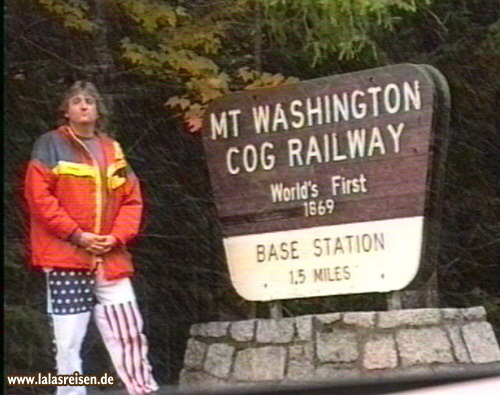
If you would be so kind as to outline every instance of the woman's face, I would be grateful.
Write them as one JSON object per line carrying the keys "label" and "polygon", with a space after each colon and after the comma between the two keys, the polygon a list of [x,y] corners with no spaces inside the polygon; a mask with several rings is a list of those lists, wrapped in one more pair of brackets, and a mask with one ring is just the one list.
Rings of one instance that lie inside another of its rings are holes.
{"label": "woman's face", "polygon": [[95,98],[94,98],[85,92],[81,92],[69,98],[68,107],[66,114],[70,124],[86,126],[95,125],[98,118],[97,104]]}

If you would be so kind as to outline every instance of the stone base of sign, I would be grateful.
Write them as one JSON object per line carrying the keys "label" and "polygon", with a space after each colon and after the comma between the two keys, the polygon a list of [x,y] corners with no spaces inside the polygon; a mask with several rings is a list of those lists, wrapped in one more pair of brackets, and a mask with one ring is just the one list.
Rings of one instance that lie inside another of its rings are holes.
{"label": "stone base of sign", "polygon": [[381,378],[421,374],[441,374],[468,371],[472,368],[500,369],[500,349],[491,325],[487,322],[484,307],[473,308],[419,309],[376,312],[349,312],[302,316],[275,320],[269,319],[256,319],[234,322],[213,322],[192,325],[184,360],[184,367],[180,375],[180,388],[199,386],[205,388],[231,385],[280,384],[325,380],[343,380]]}

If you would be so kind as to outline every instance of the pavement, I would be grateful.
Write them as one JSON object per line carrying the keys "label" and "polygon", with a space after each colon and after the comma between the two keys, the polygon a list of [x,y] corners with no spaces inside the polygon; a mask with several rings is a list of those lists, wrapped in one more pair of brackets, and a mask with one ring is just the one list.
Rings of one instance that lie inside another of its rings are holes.
{"label": "pavement", "polygon": [[[127,391],[123,388],[117,389],[112,388],[108,389],[100,389],[91,387],[87,389],[88,395],[128,395]],[[174,394],[177,390],[177,386],[160,386],[160,388],[156,394],[161,395]]]}

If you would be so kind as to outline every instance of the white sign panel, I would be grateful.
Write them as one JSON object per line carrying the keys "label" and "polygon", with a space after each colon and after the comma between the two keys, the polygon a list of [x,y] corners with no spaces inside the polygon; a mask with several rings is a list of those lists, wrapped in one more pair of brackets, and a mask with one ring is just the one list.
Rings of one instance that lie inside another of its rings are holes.
{"label": "white sign panel", "polygon": [[230,237],[224,240],[232,282],[238,293],[247,300],[269,300],[370,292],[386,292],[405,288],[414,277],[418,270],[422,240],[423,217],[413,217],[378,221],[327,226],[261,234]]}

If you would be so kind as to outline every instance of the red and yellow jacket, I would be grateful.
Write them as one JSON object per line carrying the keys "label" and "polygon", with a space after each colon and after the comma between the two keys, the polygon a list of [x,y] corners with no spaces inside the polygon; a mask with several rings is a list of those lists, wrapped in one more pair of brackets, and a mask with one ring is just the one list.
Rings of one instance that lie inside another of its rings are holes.
{"label": "red and yellow jacket", "polygon": [[126,243],[138,233],[142,212],[142,200],[138,179],[127,164],[119,144],[106,135],[98,134],[104,152],[105,170],[101,171],[96,159],[78,137],[66,125],[44,134],[36,141],[26,175],[25,192],[30,212],[32,261],[33,267],[53,268],[94,269],[98,258],[70,241],[71,237],[76,232],[92,232],[98,234],[112,234],[118,239],[118,245],[102,257],[102,261],[105,277],[109,280],[131,276],[134,271],[130,255],[126,248]]}

